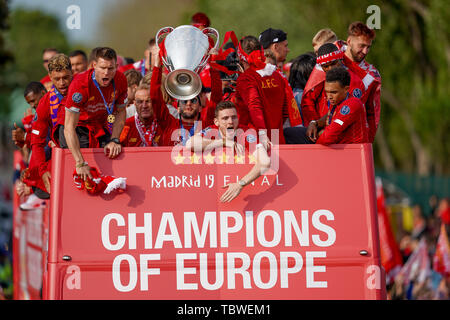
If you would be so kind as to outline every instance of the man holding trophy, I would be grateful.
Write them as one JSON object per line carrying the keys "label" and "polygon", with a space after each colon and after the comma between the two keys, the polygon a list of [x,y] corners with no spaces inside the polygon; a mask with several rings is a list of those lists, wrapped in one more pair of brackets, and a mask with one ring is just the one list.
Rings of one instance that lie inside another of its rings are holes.
{"label": "man holding trophy", "polygon": [[[206,98],[206,91],[202,85],[199,74],[208,59],[209,55],[217,53],[216,46],[212,47],[210,39],[206,34],[210,28],[203,30],[190,26],[181,26],[175,29],[170,27],[161,29],[156,36],[158,46],[153,47],[152,54],[153,69],[150,90],[150,94],[155,115],[164,132],[162,139],[162,146],[186,145],[189,138],[213,123],[215,107],[222,97],[222,88],[219,71],[211,69],[211,100]],[[164,101],[161,89],[162,85],[169,95],[176,99],[178,114],[171,114]],[[163,83],[162,79],[163,73],[162,62],[168,71]],[[217,38],[218,43],[218,34],[215,34]]]}

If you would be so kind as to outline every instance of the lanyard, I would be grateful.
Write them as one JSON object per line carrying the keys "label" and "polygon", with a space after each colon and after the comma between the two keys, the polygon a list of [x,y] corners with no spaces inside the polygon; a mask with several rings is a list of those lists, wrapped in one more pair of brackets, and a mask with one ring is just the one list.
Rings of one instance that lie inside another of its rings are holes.
{"label": "lanyard", "polygon": [[59,100],[59,104],[63,99],[64,98],[63,96],[57,89],[54,85],[53,85],[52,89],[53,88],[55,93],[57,96]]}
{"label": "lanyard", "polygon": [[[185,133],[187,131],[184,127],[182,123],[181,117],[180,116],[179,120],[181,131],[181,141],[183,146],[185,146],[187,141]],[[199,121],[195,121],[194,124],[188,132],[189,132],[189,137],[193,136],[195,132]]]}
{"label": "lanyard", "polygon": [[53,84],[51,91],[50,92],[50,113],[51,117],[52,125],[55,126],[57,122],[57,115],[59,107],[64,97],[63,96],[56,88]]}
{"label": "lanyard", "polygon": [[[330,110],[330,103],[328,100],[327,103],[329,112],[329,116],[327,120],[327,124],[328,126],[331,122],[331,120],[336,108],[338,105],[334,105],[331,110],[331,113]],[[349,93],[348,92],[346,98],[339,103],[339,105],[341,104],[346,100],[348,99],[349,95]]]}
{"label": "lanyard", "polygon": [[158,125],[156,119],[153,120],[152,124],[150,129],[146,129],[144,125],[139,119],[137,112],[136,112],[134,118],[135,116],[135,121],[138,132],[141,138],[142,143],[147,147],[148,146],[152,146],[153,144],[153,139],[156,133],[156,132]]}
{"label": "lanyard", "polygon": [[141,66],[141,72],[142,76],[145,76],[145,57],[142,61]]}
{"label": "lanyard", "polygon": [[109,115],[113,112],[115,101],[116,94],[116,90],[114,80],[113,78],[112,82],[114,90],[113,97],[113,101],[109,106],[107,103],[105,99],[98,83],[96,79],[95,78],[95,70],[92,74],[92,79],[96,87],[100,93],[102,98],[104,102],[104,104],[108,114]]}

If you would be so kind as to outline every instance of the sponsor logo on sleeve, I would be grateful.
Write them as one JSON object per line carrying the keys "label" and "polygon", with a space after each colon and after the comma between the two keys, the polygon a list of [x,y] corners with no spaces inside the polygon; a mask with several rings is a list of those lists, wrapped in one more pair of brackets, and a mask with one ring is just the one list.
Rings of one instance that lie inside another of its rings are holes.
{"label": "sponsor logo on sleeve", "polygon": [[345,105],[341,108],[340,112],[342,115],[346,115],[350,113],[350,109],[349,106]]}
{"label": "sponsor logo on sleeve", "polygon": [[361,98],[362,94],[362,92],[359,88],[355,88],[353,91],[352,95],[354,96],[352,97],[359,98],[357,99]]}
{"label": "sponsor logo on sleeve", "polygon": [[83,97],[81,93],[77,92],[72,95],[72,99],[75,103],[79,103],[81,102]]}

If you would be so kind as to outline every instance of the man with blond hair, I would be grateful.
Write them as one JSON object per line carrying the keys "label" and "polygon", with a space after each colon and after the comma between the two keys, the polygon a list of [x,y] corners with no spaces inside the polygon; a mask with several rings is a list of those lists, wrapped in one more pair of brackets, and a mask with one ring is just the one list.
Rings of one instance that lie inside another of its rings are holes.
{"label": "man with blond hair", "polygon": [[143,77],[141,73],[134,69],[130,69],[126,71],[125,70],[124,74],[127,80],[127,84],[128,88],[127,95],[126,118],[128,119],[130,117],[134,116],[136,109],[134,102],[136,90],[143,78]]}
{"label": "man with blond hair", "polygon": [[345,45],[341,46],[341,51],[345,51],[344,58],[344,62],[345,66],[358,75],[364,84],[365,88],[365,93],[361,100],[366,101],[365,105],[368,125],[369,125],[369,142],[373,143],[379,123],[381,106],[380,102],[381,88],[381,77],[377,69],[372,65],[367,63],[365,59],[370,50],[375,35],[375,31],[371,29],[364,23],[357,21],[350,24],[348,28],[348,37]]}
{"label": "man with blond hair", "polygon": [[336,34],[331,29],[327,28],[318,31],[312,40],[312,44],[314,51],[316,55],[318,50],[323,44],[328,43],[333,43],[338,40]]}
{"label": "man with blond hair", "polygon": [[[48,72],[48,65],[51,58],[60,52],[57,49],[53,48],[45,48],[42,53],[43,65],[46,71]],[[40,81],[45,87],[47,91],[51,89],[52,84],[51,80],[48,74],[46,74]]]}

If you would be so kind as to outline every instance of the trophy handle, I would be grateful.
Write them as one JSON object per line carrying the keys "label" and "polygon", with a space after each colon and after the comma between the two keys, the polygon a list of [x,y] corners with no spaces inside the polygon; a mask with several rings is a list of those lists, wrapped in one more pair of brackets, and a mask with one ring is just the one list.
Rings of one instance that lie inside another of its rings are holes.
{"label": "trophy handle", "polygon": [[213,48],[217,49],[219,44],[219,33],[216,29],[209,27],[204,29],[203,28],[202,32],[209,37],[211,35],[215,37],[215,44]]}
{"label": "trophy handle", "polygon": [[[155,41],[156,39],[156,45],[160,46],[164,41],[166,36],[174,30],[174,28],[169,26],[170,27],[164,27],[158,30],[158,31],[156,34]],[[171,65],[167,60],[165,55],[160,51],[160,56],[163,63],[165,65],[168,70],[172,70]]]}
{"label": "trophy handle", "polygon": [[157,33],[155,38],[158,45],[165,39],[162,38],[168,35],[168,34],[174,30],[174,28],[172,27],[164,27],[160,29],[159,29]]}
{"label": "trophy handle", "polygon": [[[208,38],[208,40],[211,36],[215,37],[215,43],[213,47],[213,48],[217,49],[218,48],[220,39],[219,38],[219,33],[216,29],[209,27],[202,30],[203,34],[205,34]],[[209,54],[209,49],[208,51],[204,56],[202,60],[199,64],[195,70],[198,74],[204,68],[209,60],[210,55]]]}

